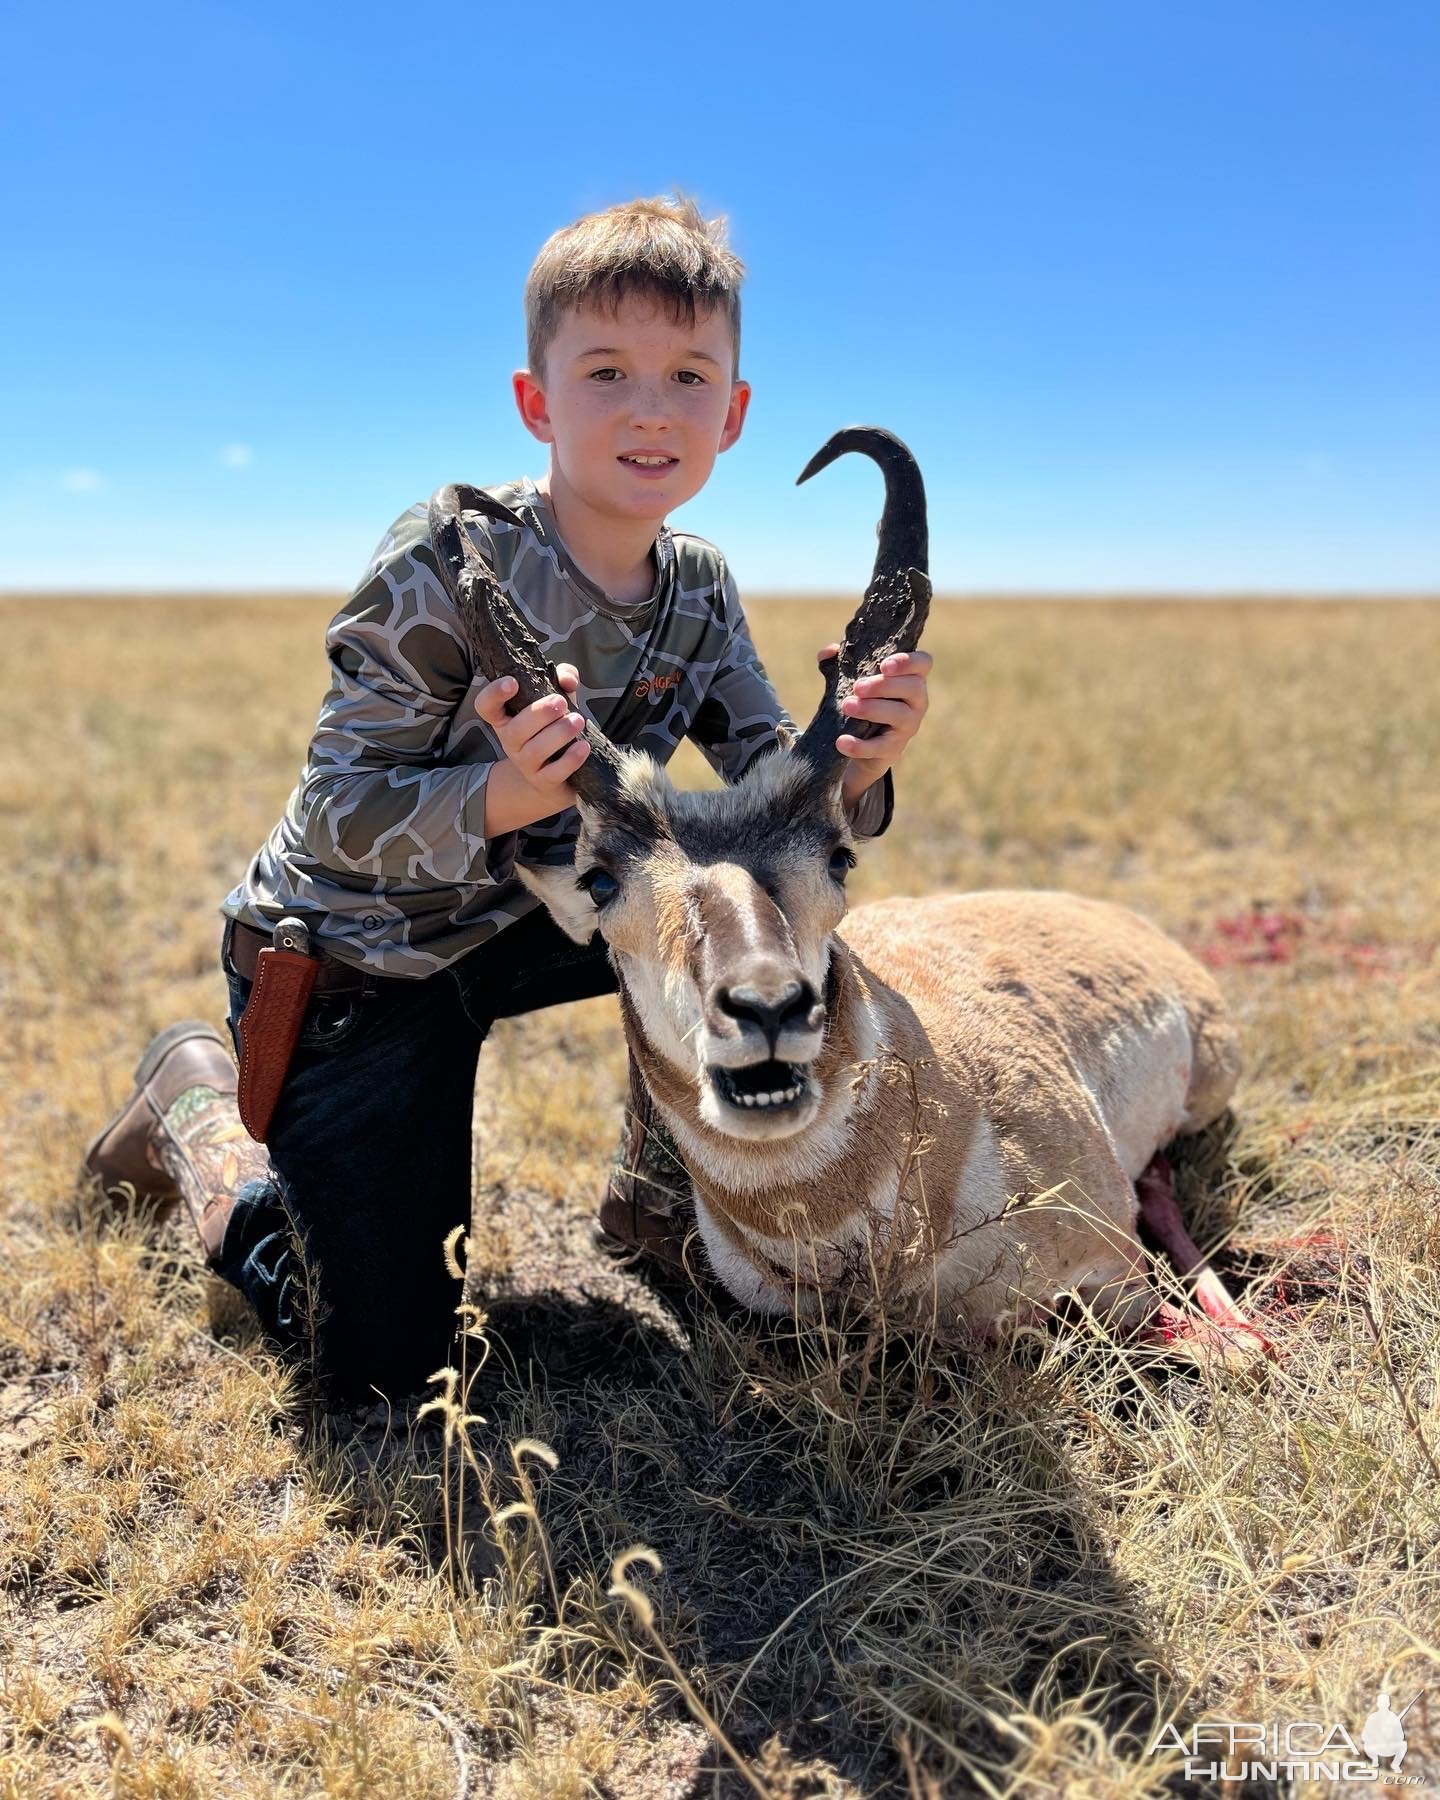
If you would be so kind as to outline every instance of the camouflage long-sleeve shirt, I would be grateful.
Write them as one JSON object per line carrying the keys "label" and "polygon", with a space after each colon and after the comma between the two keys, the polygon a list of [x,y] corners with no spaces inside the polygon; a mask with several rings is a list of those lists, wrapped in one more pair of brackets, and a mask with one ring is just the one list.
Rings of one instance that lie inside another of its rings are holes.
{"label": "camouflage long-sleeve shirt", "polygon": [[[277,825],[221,908],[225,915],[267,931],[287,913],[302,916],[328,954],[388,975],[425,977],[447,966],[541,904],[514,877],[514,864],[561,864],[572,858],[579,823],[576,809],[487,840],[484,830],[485,783],[503,752],[473,703],[485,679],[474,668],[430,546],[424,504],[412,507],[386,532],[357,590],[330,623],[326,641],[332,677],[301,776]],[[487,489],[524,519],[525,529],[481,519],[468,526],[505,591],[525,614],[550,659],[575,664],[580,678],[575,702],[614,742],[650,751],[663,764],[687,734],[729,781],[774,742],[778,724],[790,723],[756,654],[724,557],[704,539],[662,528],[656,544],[657,581],[648,599],[617,603],[583,575],[560,542],[548,506],[531,481],[523,480]],[[893,792],[888,774],[851,809],[857,835],[876,836],[888,826]]]}

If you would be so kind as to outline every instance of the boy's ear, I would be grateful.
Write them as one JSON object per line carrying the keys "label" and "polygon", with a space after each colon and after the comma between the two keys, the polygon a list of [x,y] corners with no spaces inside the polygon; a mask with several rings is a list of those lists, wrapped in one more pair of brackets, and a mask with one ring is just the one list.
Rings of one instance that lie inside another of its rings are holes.
{"label": "boy's ear", "polygon": [[515,371],[512,377],[512,389],[517,407],[526,429],[540,442],[549,443],[553,441],[553,432],[548,411],[548,404],[541,383],[532,372],[527,369]]}
{"label": "boy's ear", "polygon": [[737,441],[741,434],[751,395],[751,387],[748,381],[737,379],[733,383],[725,422],[716,453],[725,451]]}

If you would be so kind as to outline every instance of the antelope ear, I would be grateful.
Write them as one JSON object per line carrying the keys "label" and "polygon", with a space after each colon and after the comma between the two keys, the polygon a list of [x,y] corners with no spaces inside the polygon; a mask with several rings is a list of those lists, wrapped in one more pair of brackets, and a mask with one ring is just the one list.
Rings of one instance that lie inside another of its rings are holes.
{"label": "antelope ear", "polygon": [[588,943],[598,928],[595,906],[586,893],[576,886],[574,866],[570,864],[554,867],[542,865],[526,865],[516,862],[514,872],[526,889],[539,898],[562,931],[575,942],[582,945]]}

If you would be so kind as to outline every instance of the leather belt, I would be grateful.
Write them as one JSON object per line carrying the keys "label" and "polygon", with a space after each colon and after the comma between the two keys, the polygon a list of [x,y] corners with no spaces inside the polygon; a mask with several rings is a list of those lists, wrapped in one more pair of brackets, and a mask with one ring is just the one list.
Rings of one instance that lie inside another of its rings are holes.
{"label": "leather belt", "polygon": [[[254,982],[260,952],[273,946],[273,933],[256,930],[239,921],[231,920],[228,941],[228,956],[233,967],[246,980]],[[366,985],[367,971],[344,963],[313,947],[312,939],[312,955],[315,965],[313,989],[317,991],[355,990]]]}

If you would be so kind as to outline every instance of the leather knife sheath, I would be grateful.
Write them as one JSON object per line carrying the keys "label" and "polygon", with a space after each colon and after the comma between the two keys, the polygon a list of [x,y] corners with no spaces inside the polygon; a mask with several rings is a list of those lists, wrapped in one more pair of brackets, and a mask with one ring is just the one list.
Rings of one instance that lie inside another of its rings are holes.
{"label": "leather knife sheath", "polygon": [[272,946],[259,951],[252,989],[237,1028],[240,1045],[238,1104],[242,1121],[251,1138],[266,1143],[271,1120],[283,1086],[320,965],[316,957]]}

